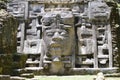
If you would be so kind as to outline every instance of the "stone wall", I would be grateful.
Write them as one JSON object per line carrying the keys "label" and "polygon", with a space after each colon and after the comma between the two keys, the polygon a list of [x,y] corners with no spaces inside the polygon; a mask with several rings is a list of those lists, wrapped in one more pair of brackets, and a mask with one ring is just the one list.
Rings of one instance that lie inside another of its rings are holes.
{"label": "stone wall", "polygon": [[[85,69],[88,70],[89,68],[92,69],[97,68],[101,69],[102,68],[106,68],[105,71],[108,68],[113,69],[111,68],[118,67],[120,63],[119,60],[119,56],[120,56],[119,52],[120,45],[119,32],[120,30],[119,25],[119,16],[117,8],[117,4],[112,2],[105,2],[101,0],[97,1],[82,1],[84,2],[66,4],[66,2],[62,3],[63,2],[54,2],[54,0],[52,0],[52,4],[48,2],[42,3],[41,2],[34,4],[34,1],[23,1],[10,3],[8,9],[9,13],[4,9],[0,9],[0,53],[15,53],[17,47],[17,52],[23,54],[27,54],[30,56],[29,57],[26,62],[26,63],[31,65],[27,67],[42,67],[47,73],[49,69],[51,75],[52,70],[54,74],[55,73],[59,72],[63,74],[64,74],[64,71],[68,73],[70,69],[74,69],[74,73],[76,69],[80,74],[79,70],[81,71]],[[19,65],[19,61],[15,63],[11,63],[12,65],[11,67],[15,69],[18,68],[22,68],[26,66],[22,65]],[[15,57],[11,57],[13,58],[10,58],[11,62],[13,61]],[[21,64],[22,62],[23,61],[20,61]],[[12,17],[14,16],[15,18]],[[23,63],[24,64],[25,60]],[[29,63],[31,62],[32,64]]]}
{"label": "stone wall", "polygon": [[[18,1],[16,2],[14,1],[8,4],[8,10],[10,14],[11,14],[19,20],[19,25],[17,35],[17,52],[32,55],[30,56],[34,56],[36,55],[35,59],[32,59],[32,57],[28,57],[30,58],[26,61],[30,61],[33,62],[34,66],[34,67],[41,67],[45,68],[50,69],[49,70],[51,74],[51,71],[59,72],[60,69],[63,69],[63,71],[70,69],[77,68],[85,69],[90,68],[111,68],[111,69],[115,67],[115,63],[116,63],[115,57],[118,55],[116,51],[118,47],[117,46],[115,38],[116,38],[116,26],[119,25],[118,19],[119,18],[115,16],[119,16],[116,3],[112,2],[107,2],[103,0],[94,0],[96,1],[88,0],[82,0],[84,1],[76,0],[80,2],[76,2],[74,0],[70,0],[65,2],[51,0],[51,2],[42,1],[44,2],[38,1],[33,1],[29,0],[31,1]],[[40,65],[37,61],[37,66],[36,66],[34,62],[35,60],[39,61],[40,59]],[[55,65],[57,64],[61,64],[59,66]],[[40,56],[36,56],[38,55],[36,54],[40,54]],[[29,66],[29,67],[33,67],[33,66]],[[71,17],[72,14],[72,19]],[[63,74],[62,70],[61,71]]]}

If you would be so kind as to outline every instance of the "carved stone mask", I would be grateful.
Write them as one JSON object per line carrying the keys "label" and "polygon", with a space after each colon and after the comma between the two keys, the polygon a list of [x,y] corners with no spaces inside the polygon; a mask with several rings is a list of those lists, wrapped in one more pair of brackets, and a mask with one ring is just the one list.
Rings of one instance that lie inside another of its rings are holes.
{"label": "carved stone mask", "polygon": [[69,55],[71,54],[74,46],[74,25],[73,27],[74,23],[74,19],[72,14],[66,14],[62,15],[61,13],[54,14],[53,12],[52,14],[48,13],[47,15],[46,13],[47,17],[45,16],[44,15],[42,20],[43,28],[43,39],[46,45],[48,53],[47,51],[47,53],[53,56]]}

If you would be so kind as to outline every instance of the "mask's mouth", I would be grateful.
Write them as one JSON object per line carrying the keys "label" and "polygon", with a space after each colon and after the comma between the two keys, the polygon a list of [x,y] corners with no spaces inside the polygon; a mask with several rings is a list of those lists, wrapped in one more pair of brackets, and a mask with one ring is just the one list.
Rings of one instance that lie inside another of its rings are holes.
{"label": "mask's mouth", "polygon": [[61,48],[61,44],[57,43],[52,43],[51,45],[50,43],[50,48]]}
{"label": "mask's mouth", "polygon": [[56,43],[52,43],[49,48],[50,53],[52,53],[54,55],[60,55],[62,52],[62,48],[61,44]]}

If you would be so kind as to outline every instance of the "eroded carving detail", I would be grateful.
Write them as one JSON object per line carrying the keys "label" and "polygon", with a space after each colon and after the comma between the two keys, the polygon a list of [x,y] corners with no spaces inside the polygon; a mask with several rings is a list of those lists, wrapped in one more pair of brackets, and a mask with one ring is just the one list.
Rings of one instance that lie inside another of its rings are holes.
{"label": "eroded carving detail", "polygon": [[[64,69],[64,65],[66,64],[64,64],[63,55],[64,57],[66,56],[70,56],[71,59],[72,55],[73,54],[74,54],[75,41],[73,40],[75,40],[74,25],[74,19],[73,14],[69,11],[60,11],[62,12],[58,12],[52,13],[54,12],[47,13],[43,16],[42,20],[43,28],[43,39],[46,47],[46,51],[44,51],[44,56],[47,56],[43,58],[45,59],[45,61],[50,58],[51,60],[50,59],[51,63],[50,65],[51,69],[51,72],[60,72]],[[69,61],[71,62],[71,60],[66,60]]]}
{"label": "eroded carving detail", "polygon": [[17,52],[21,53],[25,53],[31,56],[37,56],[34,61],[38,60],[37,64],[33,62],[29,63],[29,61],[33,61],[32,60],[30,56],[26,62],[26,63],[32,65],[34,64],[35,67],[43,67],[44,72],[45,71],[49,71],[52,75],[52,73],[62,73],[67,72],[66,70],[73,68],[112,68],[113,62],[112,57],[113,53],[112,44],[112,36],[111,29],[112,25],[110,25],[110,20],[111,8],[107,5],[105,1],[101,0],[48,0],[41,0],[36,2],[32,1],[24,1],[16,2],[13,4],[7,6],[9,6],[8,11],[19,20],[19,24],[17,38],[18,39],[17,44]]}

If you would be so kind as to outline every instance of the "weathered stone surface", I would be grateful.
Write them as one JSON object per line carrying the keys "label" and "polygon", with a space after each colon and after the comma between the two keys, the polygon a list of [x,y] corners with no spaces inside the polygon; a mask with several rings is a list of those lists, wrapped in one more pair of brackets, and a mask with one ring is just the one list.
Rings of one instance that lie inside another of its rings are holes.
{"label": "weathered stone surface", "polygon": [[23,77],[28,78],[33,78],[34,76],[34,74],[32,73],[27,73],[26,74],[22,74],[19,76]]}
{"label": "weathered stone surface", "polygon": [[[88,6],[89,11],[88,15],[89,13],[89,19],[94,20],[108,20],[110,16],[110,9],[103,0],[103,3],[102,0],[101,1],[97,0],[99,1],[95,0],[97,1],[93,1],[88,4],[89,8]],[[99,5],[98,6],[98,4],[99,4]]]}
{"label": "weathered stone surface", "polygon": [[[50,72],[56,73],[57,72],[63,73],[64,69],[64,63],[62,61],[62,56],[70,56],[74,54],[74,50],[75,44],[74,46],[75,41],[74,43],[75,38],[74,35],[75,35],[74,30],[74,18],[71,12],[69,11],[55,11],[54,13],[52,12],[46,13],[46,15],[44,15],[42,19],[43,35],[43,40],[45,44],[45,47],[42,48],[45,48],[45,51],[42,52],[43,56],[42,55],[41,59],[42,57],[46,56],[49,58],[51,58],[51,62],[52,61],[50,66],[51,68]],[[44,58],[43,58],[43,62],[44,62]],[[70,44],[65,44],[68,43]]]}
{"label": "weathered stone surface", "polygon": [[[26,62],[28,69],[31,67],[43,67],[43,72],[53,74],[63,74],[70,71],[71,68],[79,68],[83,69],[92,68],[92,69],[97,68],[110,68],[112,69],[114,67],[113,64],[115,54],[113,52],[117,50],[117,46],[113,43],[116,43],[116,39],[115,41],[114,38],[116,34],[113,28],[118,24],[116,24],[116,20],[113,19],[116,17],[110,17],[113,16],[113,11],[109,3],[102,0],[97,0],[93,1],[89,0],[81,0],[83,1],[77,0],[62,0],[53,1],[55,0],[45,1],[47,0],[34,1],[28,0],[30,1],[14,1],[8,4],[8,12],[17,18],[19,25],[17,35],[17,52],[20,53],[29,54],[28,59]],[[37,60],[39,62],[33,62]]]}

